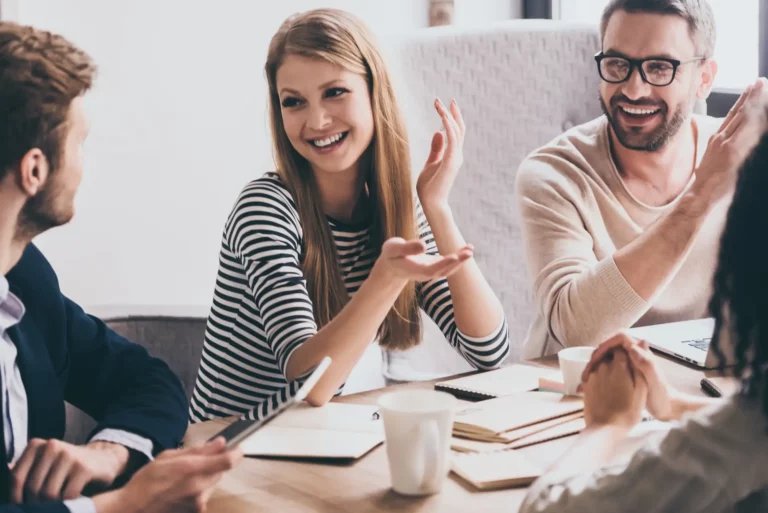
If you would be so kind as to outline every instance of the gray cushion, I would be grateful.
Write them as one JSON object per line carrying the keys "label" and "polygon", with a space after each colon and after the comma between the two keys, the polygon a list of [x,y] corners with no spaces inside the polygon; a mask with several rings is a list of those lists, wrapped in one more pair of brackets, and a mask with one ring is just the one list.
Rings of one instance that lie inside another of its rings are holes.
{"label": "gray cushion", "polygon": [[[122,336],[145,347],[152,355],[165,361],[181,381],[188,398],[192,392],[201,356],[206,320],[194,318],[150,317],[129,317],[106,320],[106,324]],[[66,404],[67,422],[65,440],[74,443],[84,443],[95,426],[95,422],[85,413],[71,405]]]}

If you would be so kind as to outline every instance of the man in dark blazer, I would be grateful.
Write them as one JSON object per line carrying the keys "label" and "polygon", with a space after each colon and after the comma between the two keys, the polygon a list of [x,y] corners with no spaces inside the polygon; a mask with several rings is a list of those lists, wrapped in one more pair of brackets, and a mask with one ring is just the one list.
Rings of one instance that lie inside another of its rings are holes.
{"label": "man in dark blazer", "polygon": [[[82,101],[93,80],[95,69],[89,56],[62,37],[28,27],[0,21],[0,456],[7,464],[0,464],[0,512],[31,512],[112,513],[197,511],[203,508],[214,483],[243,456],[237,451],[226,451],[222,439],[199,448],[178,450],[179,444],[187,426],[187,401],[179,381],[162,361],[151,357],[142,347],[125,340],[62,294],[55,272],[31,240],[41,232],[69,221],[74,213],[74,198],[82,177],[82,146],[89,128]],[[99,422],[88,444],[79,447],[61,441],[65,426],[65,399],[94,417]],[[94,498],[81,496],[90,489]]]}

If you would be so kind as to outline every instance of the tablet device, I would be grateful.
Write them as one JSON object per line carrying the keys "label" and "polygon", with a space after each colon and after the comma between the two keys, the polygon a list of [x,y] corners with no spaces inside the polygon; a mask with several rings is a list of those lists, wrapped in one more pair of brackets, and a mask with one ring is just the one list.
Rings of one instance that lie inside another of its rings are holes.
{"label": "tablet device", "polygon": [[209,441],[219,437],[224,437],[226,441],[226,447],[229,449],[233,448],[281,414],[304,400],[331,364],[331,357],[325,357],[311,372],[307,379],[302,384],[297,381],[292,381],[282,389],[276,392],[262,402],[246,415],[246,419],[237,420],[210,438]]}

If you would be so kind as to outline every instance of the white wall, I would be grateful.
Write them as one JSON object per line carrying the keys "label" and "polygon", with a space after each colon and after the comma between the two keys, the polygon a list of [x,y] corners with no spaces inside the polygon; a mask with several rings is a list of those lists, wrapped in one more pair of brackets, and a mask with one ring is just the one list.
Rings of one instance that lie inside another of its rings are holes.
{"label": "white wall", "polygon": [[19,0],[0,0],[0,16],[2,16],[2,19],[7,19],[14,20],[18,19],[18,4]]}
{"label": "white wall", "polygon": [[[262,68],[270,37],[288,14],[319,6],[344,8],[361,16],[382,37],[401,34],[428,25],[427,0],[293,0],[267,3],[250,0],[9,0],[15,4],[14,15],[21,22],[60,32],[87,50],[101,67],[97,85],[86,99],[93,125],[86,149],[86,175],[76,202],[77,216],[71,224],[44,234],[36,241],[58,270],[63,291],[86,307],[101,314],[151,311],[206,316],[214,284],[221,230],[227,215],[242,185],[273,167],[266,118],[266,88]],[[515,15],[520,0],[477,0],[471,23]],[[470,0],[457,0],[457,16],[469,16],[464,5]]]}
{"label": "white wall", "polygon": [[505,19],[518,18],[523,18],[523,0],[454,0],[455,10],[455,19],[454,24],[463,25],[473,25],[497,21]]}

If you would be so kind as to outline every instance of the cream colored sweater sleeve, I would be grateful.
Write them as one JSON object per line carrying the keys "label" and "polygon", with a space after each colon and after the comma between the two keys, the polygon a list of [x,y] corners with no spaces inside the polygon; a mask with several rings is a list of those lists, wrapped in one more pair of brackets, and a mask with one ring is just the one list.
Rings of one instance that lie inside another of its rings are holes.
{"label": "cream colored sweater sleeve", "polygon": [[521,221],[528,268],[533,280],[536,307],[549,335],[564,346],[597,345],[618,331],[636,323],[650,307],[634,290],[622,275],[611,256],[598,260],[594,252],[595,240],[587,227],[603,226],[600,209],[596,197],[606,195],[589,175],[578,168],[580,163],[556,154],[534,153],[522,163],[517,175],[515,193]]}

